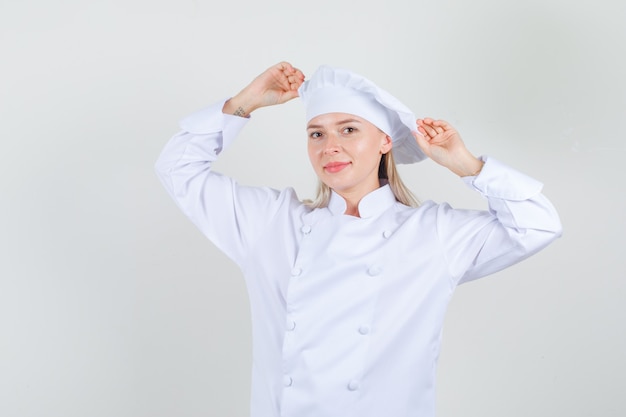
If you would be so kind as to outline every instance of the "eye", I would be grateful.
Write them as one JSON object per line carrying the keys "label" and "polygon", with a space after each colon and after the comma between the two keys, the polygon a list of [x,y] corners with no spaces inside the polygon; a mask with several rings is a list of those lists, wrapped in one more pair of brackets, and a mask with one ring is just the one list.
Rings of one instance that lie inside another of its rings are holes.
{"label": "eye", "polygon": [[345,134],[349,134],[354,132],[357,130],[353,127],[346,127],[343,129],[343,133]]}
{"label": "eye", "polygon": [[322,135],[322,133],[318,131],[314,131],[310,133],[309,136],[312,139],[317,139],[321,137]]}

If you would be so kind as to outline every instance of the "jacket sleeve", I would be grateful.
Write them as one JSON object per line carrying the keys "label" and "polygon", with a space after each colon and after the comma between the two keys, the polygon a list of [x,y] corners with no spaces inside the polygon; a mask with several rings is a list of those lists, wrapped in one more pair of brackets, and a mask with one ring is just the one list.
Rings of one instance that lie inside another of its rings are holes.
{"label": "jacket sleeve", "polygon": [[181,123],[182,130],[167,142],[156,163],[156,172],[167,191],[182,211],[199,229],[208,238],[228,256],[241,266],[244,261],[249,246],[264,229],[280,205],[280,200],[284,198],[286,193],[267,188],[241,186],[234,180],[211,170],[211,166],[222,150],[230,144],[249,119],[223,114],[222,108],[225,101],[223,100],[185,118]]}
{"label": "jacket sleeve", "polygon": [[518,262],[536,253],[548,245],[562,234],[562,226],[558,215],[553,205],[541,192],[543,184],[509,167],[493,158],[484,157],[485,164],[479,176],[462,178],[467,185],[480,193],[487,199],[489,207],[488,211],[456,210],[445,204],[439,206],[437,217],[437,230],[453,277],[461,283],[491,274]]}

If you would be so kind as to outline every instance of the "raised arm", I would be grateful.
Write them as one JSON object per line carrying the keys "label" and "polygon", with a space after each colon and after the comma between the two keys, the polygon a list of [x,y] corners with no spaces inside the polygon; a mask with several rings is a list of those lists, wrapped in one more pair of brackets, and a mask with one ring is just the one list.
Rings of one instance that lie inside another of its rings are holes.
{"label": "raised arm", "polygon": [[540,182],[521,173],[492,158],[476,158],[466,147],[457,131],[446,121],[427,118],[417,120],[419,134],[414,133],[417,143],[428,157],[463,178],[467,185],[479,192],[488,200],[489,212],[480,212],[469,210],[454,210],[448,204],[440,205],[437,225],[442,244],[445,248],[451,272],[461,283],[496,272],[526,258],[539,251],[561,235],[562,228],[558,214],[552,204],[541,192],[543,186]]}
{"label": "raised arm", "polygon": [[181,123],[181,131],[170,140],[162,151],[156,164],[156,171],[166,189],[183,212],[208,238],[237,263],[241,263],[250,244],[262,233],[273,213],[282,204],[290,204],[292,197],[289,190],[281,192],[267,188],[241,186],[233,179],[213,172],[212,165],[223,150],[229,146],[247,122],[246,116],[259,107],[283,103],[297,96],[297,89],[305,77],[288,63],[278,63],[257,77],[237,95],[226,101],[222,100],[185,118]]}
{"label": "raised arm", "polygon": [[304,81],[304,76],[302,72],[286,62],[281,62],[269,68],[257,77],[247,86],[236,95],[225,103],[223,110],[224,114],[230,114],[242,117],[247,117],[255,110],[259,108],[278,104],[282,104],[298,96],[297,90]]}

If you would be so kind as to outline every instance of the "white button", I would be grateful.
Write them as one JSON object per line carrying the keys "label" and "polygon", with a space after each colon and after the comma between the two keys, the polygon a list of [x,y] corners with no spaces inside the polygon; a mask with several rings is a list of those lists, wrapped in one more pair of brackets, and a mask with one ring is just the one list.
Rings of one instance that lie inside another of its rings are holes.
{"label": "white button", "polygon": [[393,233],[389,230],[385,230],[383,233],[383,237],[386,239],[390,237],[392,234]]}
{"label": "white button", "polygon": [[362,326],[358,329],[360,330],[358,330],[361,335],[367,335],[370,331],[370,330],[369,326],[365,325]]}
{"label": "white button", "polygon": [[311,226],[309,225],[304,225],[303,227],[302,225],[301,231],[303,234],[307,234],[311,232]]}
{"label": "white button", "polygon": [[354,379],[350,381],[348,385],[348,389],[351,391],[356,391],[359,387],[359,381],[355,379]]}
{"label": "white button", "polygon": [[382,272],[382,268],[381,267],[377,265],[374,265],[370,267],[369,266],[368,273],[370,276],[374,276],[378,275]]}
{"label": "white button", "polygon": [[292,386],[293,382],[292,378],[288,376],[284,376],[283,380],[283,384],[285,387],[289,387]]}
{"label": "white button", "polygon": [[287,330],[289,331],[293,331],[295,329],[296,325],[295,321],[291,320],[287,320],[286,327]]}
{"label": "white button", "polygon": [[295,277],[300,275],[302,272],[301,268],[296,268],[298,267],[291,269],[291,275]]}

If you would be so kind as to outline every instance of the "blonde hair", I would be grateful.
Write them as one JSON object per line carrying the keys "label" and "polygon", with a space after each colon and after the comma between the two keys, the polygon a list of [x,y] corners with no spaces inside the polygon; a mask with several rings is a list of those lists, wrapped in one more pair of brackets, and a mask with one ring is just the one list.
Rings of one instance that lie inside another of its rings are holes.
{"label": "blonde hair", "polygon": [[[380,163],[378,176],[381,184],[381,186],[387,184],[389,185],[397,201],[405,205],[412,207],[419,207],[419,202],[412,192],[408,189],[399,176],[392,152],[391,151],[382,155]],[[328,206],[331,195],[331,188],[318,179],[317,193],[316,197],[313,201],[309,200],[304,202],[312,208],[323,208]]]}

